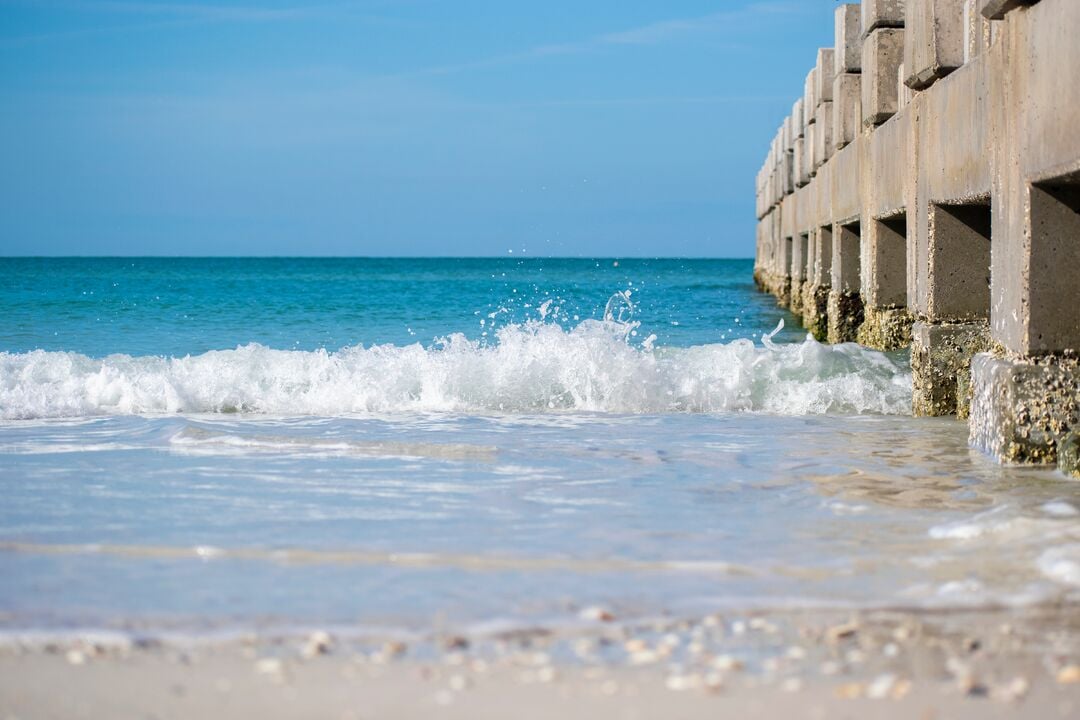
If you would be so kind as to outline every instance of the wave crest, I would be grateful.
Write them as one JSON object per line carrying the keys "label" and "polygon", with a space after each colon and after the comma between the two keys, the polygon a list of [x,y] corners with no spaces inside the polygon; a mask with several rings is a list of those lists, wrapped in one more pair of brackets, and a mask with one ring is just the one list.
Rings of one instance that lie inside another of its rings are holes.
{"label": "wave crest", "polygon": [[0,353],[0,417],[6,420],[124,414],[241,412],[280,415],[330,415],[397,412],[536,413],[571,411],[641,414],[748,411],[784,414],[909,414],[912,382],[907,368],[883,354],[854,345],[825,346],[808,337],[802,344],[756,346],[749,340],[684,348],[634,347],[626,342],[626,324],[588,319],[569,331],[556,324],[535,322],[502,327],[496,344],[478,343],[456,333],[428,347],[384,345],[347,347],[335,352],[274,350],[257,344],[181,358],[109,356],[100,360],[69,352]]}

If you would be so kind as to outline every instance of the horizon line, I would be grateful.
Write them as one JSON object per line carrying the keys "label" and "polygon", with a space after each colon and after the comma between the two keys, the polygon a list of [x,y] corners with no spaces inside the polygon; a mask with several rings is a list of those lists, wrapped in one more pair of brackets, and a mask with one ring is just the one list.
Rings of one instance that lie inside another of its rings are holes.
{"label": "horizon line", "polygon": [[505,255],[0,255],[1,260],[18,259],[317,259],[420,260],[444,259],[449,260],[488,260],[503,259],[558,260],[754,260],[754,256],[724,257],[707,256],[615,255],[579,256],[507,254]]}

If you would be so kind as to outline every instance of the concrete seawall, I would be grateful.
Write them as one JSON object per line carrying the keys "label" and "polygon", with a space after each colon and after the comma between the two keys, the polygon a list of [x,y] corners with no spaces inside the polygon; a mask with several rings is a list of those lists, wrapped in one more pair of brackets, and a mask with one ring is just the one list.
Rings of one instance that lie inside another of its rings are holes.
{"label": "concrete seawall", "polygon": [[865,0],[835,10],[835,47],[820,50],[805,82],[805,91],[779,129],[757,179],[756,283],[801,317],[807,329],[823,342],[855,341],[884,350],[911,347],[915,415],[956,415],[969,420],[971,443],[1006,462],[1059,463],[1073,474],[1080,451],[1080,0]]}

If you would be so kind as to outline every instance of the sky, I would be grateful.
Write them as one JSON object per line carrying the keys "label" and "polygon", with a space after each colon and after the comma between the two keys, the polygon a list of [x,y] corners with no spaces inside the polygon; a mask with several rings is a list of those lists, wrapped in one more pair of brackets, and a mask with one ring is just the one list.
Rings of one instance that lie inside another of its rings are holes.
{"label": "sky", "polygon": [[230,255],[429,256],[750,257],[754,247],[754,179],[776,130],[799,95],[819,46],[832,46],[834,0],[412,0],[189,2],[114,0],[0,0],[0,255]]}

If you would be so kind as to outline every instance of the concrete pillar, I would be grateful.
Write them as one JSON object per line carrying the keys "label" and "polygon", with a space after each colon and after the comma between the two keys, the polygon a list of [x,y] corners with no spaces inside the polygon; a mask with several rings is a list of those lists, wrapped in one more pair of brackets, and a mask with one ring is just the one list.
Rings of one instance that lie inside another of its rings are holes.
{"label": "concrete pillar", "polygon": [[963,0],[907,0],[905,21],[904,82],[908,87],[919,90],[924,89],[964,64],[965,48],[965,29]]}
{"label": "concrete pillar", "polygon": [[859,4],[852,3],[839,6],[835,12],[835,32],[834,65],[833,73],[834,77],[846,73],[861,73],[862,51],[861,8]]}
{"label": "concrete pillar", "polygon": [[[1080,3],[1064,0],[1045,0],[1023,11],[1006,13],[995,42],[986,55],[990,69],[989,102],[993,140],[991,329],[995,352],[977,355],[972,364],[973,399],[970,428],[971,442],[1005,461],[1048,463],[1058,460],[1058,447],[1080,428],[1080,200],[1080,84],[1060,79],[1080,77],[1080,45],[1071,29],[1080,27]],[[984,12],[1000,5],[1001,14],[1008,4],[985,3]]]}
{"label": "concrete pillar", "polygon": [[834,83],[832,111],[833,115],[832,119],[833,127],[832,131],[833,151],[842,149],[855,140],[862,125],[861,104],[861,74],[843,73],[835,77]]}
{"label": "concrete pillar", "polygon": [[880,125],[898,111],[897,79],[899,67],[903,57],[904,28],[879,28],[870,32],[864,39],[862,66],[862,111],[864,126],[871,127]]}
{"label": "concrete pillar", "polygon": [[903,27],[905,18],[905,0],[862,0],[861,7],[861,24],[864,37],[877,28],[887,27]]}

